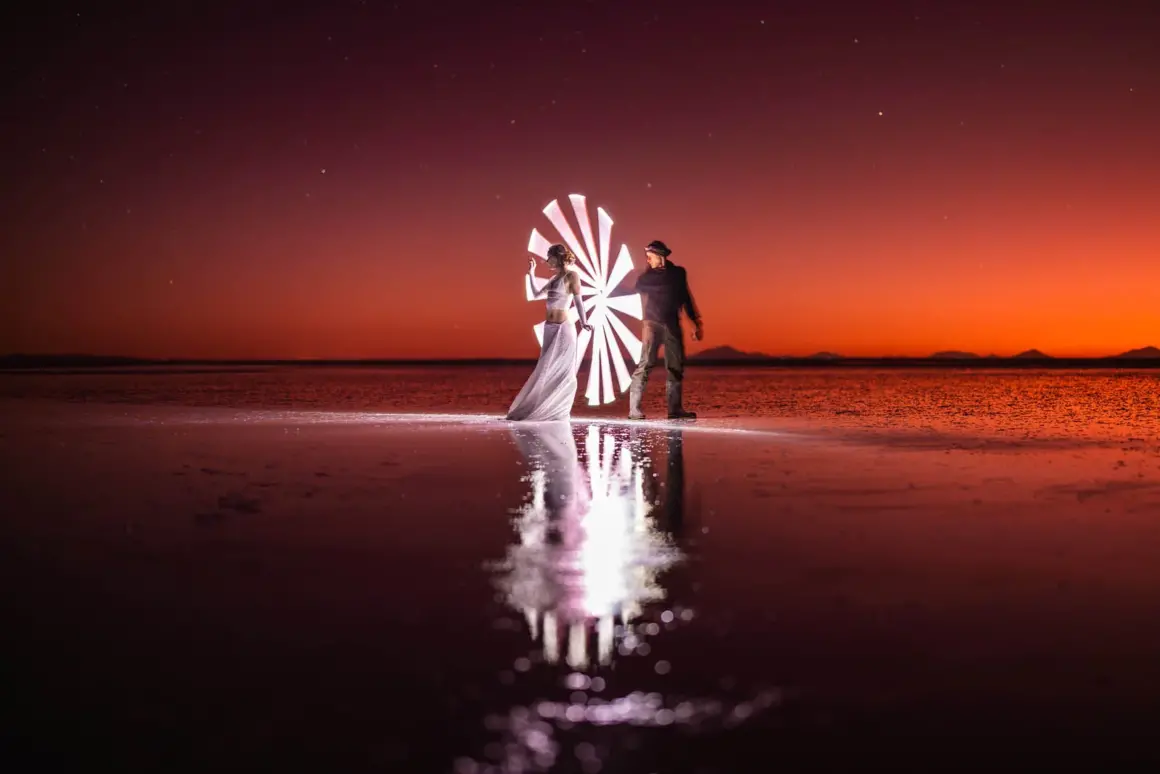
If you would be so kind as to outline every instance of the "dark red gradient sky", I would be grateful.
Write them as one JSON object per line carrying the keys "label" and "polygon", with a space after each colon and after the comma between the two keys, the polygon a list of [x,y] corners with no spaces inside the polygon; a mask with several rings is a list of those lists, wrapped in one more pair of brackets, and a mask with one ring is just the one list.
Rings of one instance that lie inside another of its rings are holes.
{"label": "dark red gradient sky", "polygon": [[614,216],[613,244],[628,243],[639,266],[646,241],[663,238],[688,271],[706,321],[707,346],[726,344],[774,353],[921,354],[948,348],[1009,354],[1034,346],[1059,355],[1105,354],[1160,341],[1160,11],[1144,3],[788,0],[784,2],[478,2],[341,0],[334,2],[259,3],[141,4],[102,11],[50,3],[8,28],[6,176],[0,295],[0,352],[68,352],[189,357],[535,357],[531,327],[543,313],[521,295],[528,234],[548,201],[579,192]]}

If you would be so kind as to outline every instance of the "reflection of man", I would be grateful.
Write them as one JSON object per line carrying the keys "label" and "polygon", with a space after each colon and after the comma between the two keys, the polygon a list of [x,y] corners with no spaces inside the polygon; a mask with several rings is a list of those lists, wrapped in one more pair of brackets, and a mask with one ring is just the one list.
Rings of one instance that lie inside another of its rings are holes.
{"label": "reflection of man", "polygon": [[684,363],[684,345],[679,316],[681,308],[695,324],[694,339],[700,341],[703,337],[703,325],[689,289],[685,269],[670,262],[668,258],[672,251],[661,241],[654,241],[645,248],[649,267],[638,279],[635,290],[642,295],[643,315],[642,354],[634,372],[630,392],[629,419],[644,419],[641,403],[650,372],[656,366],[659,349],[663,346],[667,374],[666,389],[668,415],[669,419],[694,419],[696,414],[683,409],[682,390]]}
{"label": "reflection of man", "polygon": [[[683,433],[677,430],[666,432],[667,454],[663,496],[660,495],[660,485],[652,471],[647,469],[643,481],[646,500],[656,504],[659,498],[658,521],[660,527],[675,537],[680,537],[685,524],[685,494],[683,444]],[[645,468],[651,468],[652,455],[645,455]]]}

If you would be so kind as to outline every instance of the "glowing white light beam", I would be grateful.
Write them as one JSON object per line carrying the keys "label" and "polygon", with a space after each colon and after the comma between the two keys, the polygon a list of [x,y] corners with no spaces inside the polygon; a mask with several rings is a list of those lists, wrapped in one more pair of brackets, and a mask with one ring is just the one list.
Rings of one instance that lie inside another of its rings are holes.
{"label": "glowing white light beam", "polygon": [[[634,265],[627,245],[622,244],[614,263],[611,259],[610,245],[613,220],[603,208],[597,208],[597,239],[593,232],[585,195],[571,194],[569,198],[584,244],[580,242],[556,199],[550,202],[543,211],[564,243],[576,254],[578,261],[572,268],[580,279],[586,312],[594,331],[581,331],[578,342],[577,369],[587,354],[589,362],[589,373],[585,395],[590,406],[610,403],[629,388],[631,371],[641,355],[641,341],[614,312],[641,320],[642,307],[639,294],[612,295],[633,269]],[[551,242],[533,228],[528,246],[528,251],[544,259]],[[535,283],[528,277],[525,281],[525,296],[532,301],[547,280],[541,279]],[[544,325],[543,321],[533,327],[536,337],[542,348]],[[568,319],[575,323],[579,316],[573,308]]]}

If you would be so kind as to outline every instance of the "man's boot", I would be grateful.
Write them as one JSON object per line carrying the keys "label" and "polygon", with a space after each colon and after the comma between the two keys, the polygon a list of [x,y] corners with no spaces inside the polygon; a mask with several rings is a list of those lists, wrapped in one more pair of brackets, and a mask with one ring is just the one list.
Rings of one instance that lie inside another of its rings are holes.
{"label": "man's boot", "polygon": [[684,410],[682,398],[683,394],[683,383],[679,381],[668,381],[666,384],[666,394],[668,406],[668,419],[696,419],[696,413]]}
{"label": "man's boot", "polygon": [[642,409],[642,404],[644,384],[641,380],[633,379],[630,387],[629,396],[629,413],[628,418],[634,420],[646,419]]}

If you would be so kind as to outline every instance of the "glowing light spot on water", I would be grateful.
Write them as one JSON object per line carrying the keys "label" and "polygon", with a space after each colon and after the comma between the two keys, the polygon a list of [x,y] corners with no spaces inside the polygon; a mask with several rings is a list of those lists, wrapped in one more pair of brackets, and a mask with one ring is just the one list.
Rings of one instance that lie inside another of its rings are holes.
{"label": "glowing light spot on water", "polygon": [[568,675],[565,680],[565,685],[572,690],[586,690],[591,684],[589,677],[581,673],[574,672]]}

